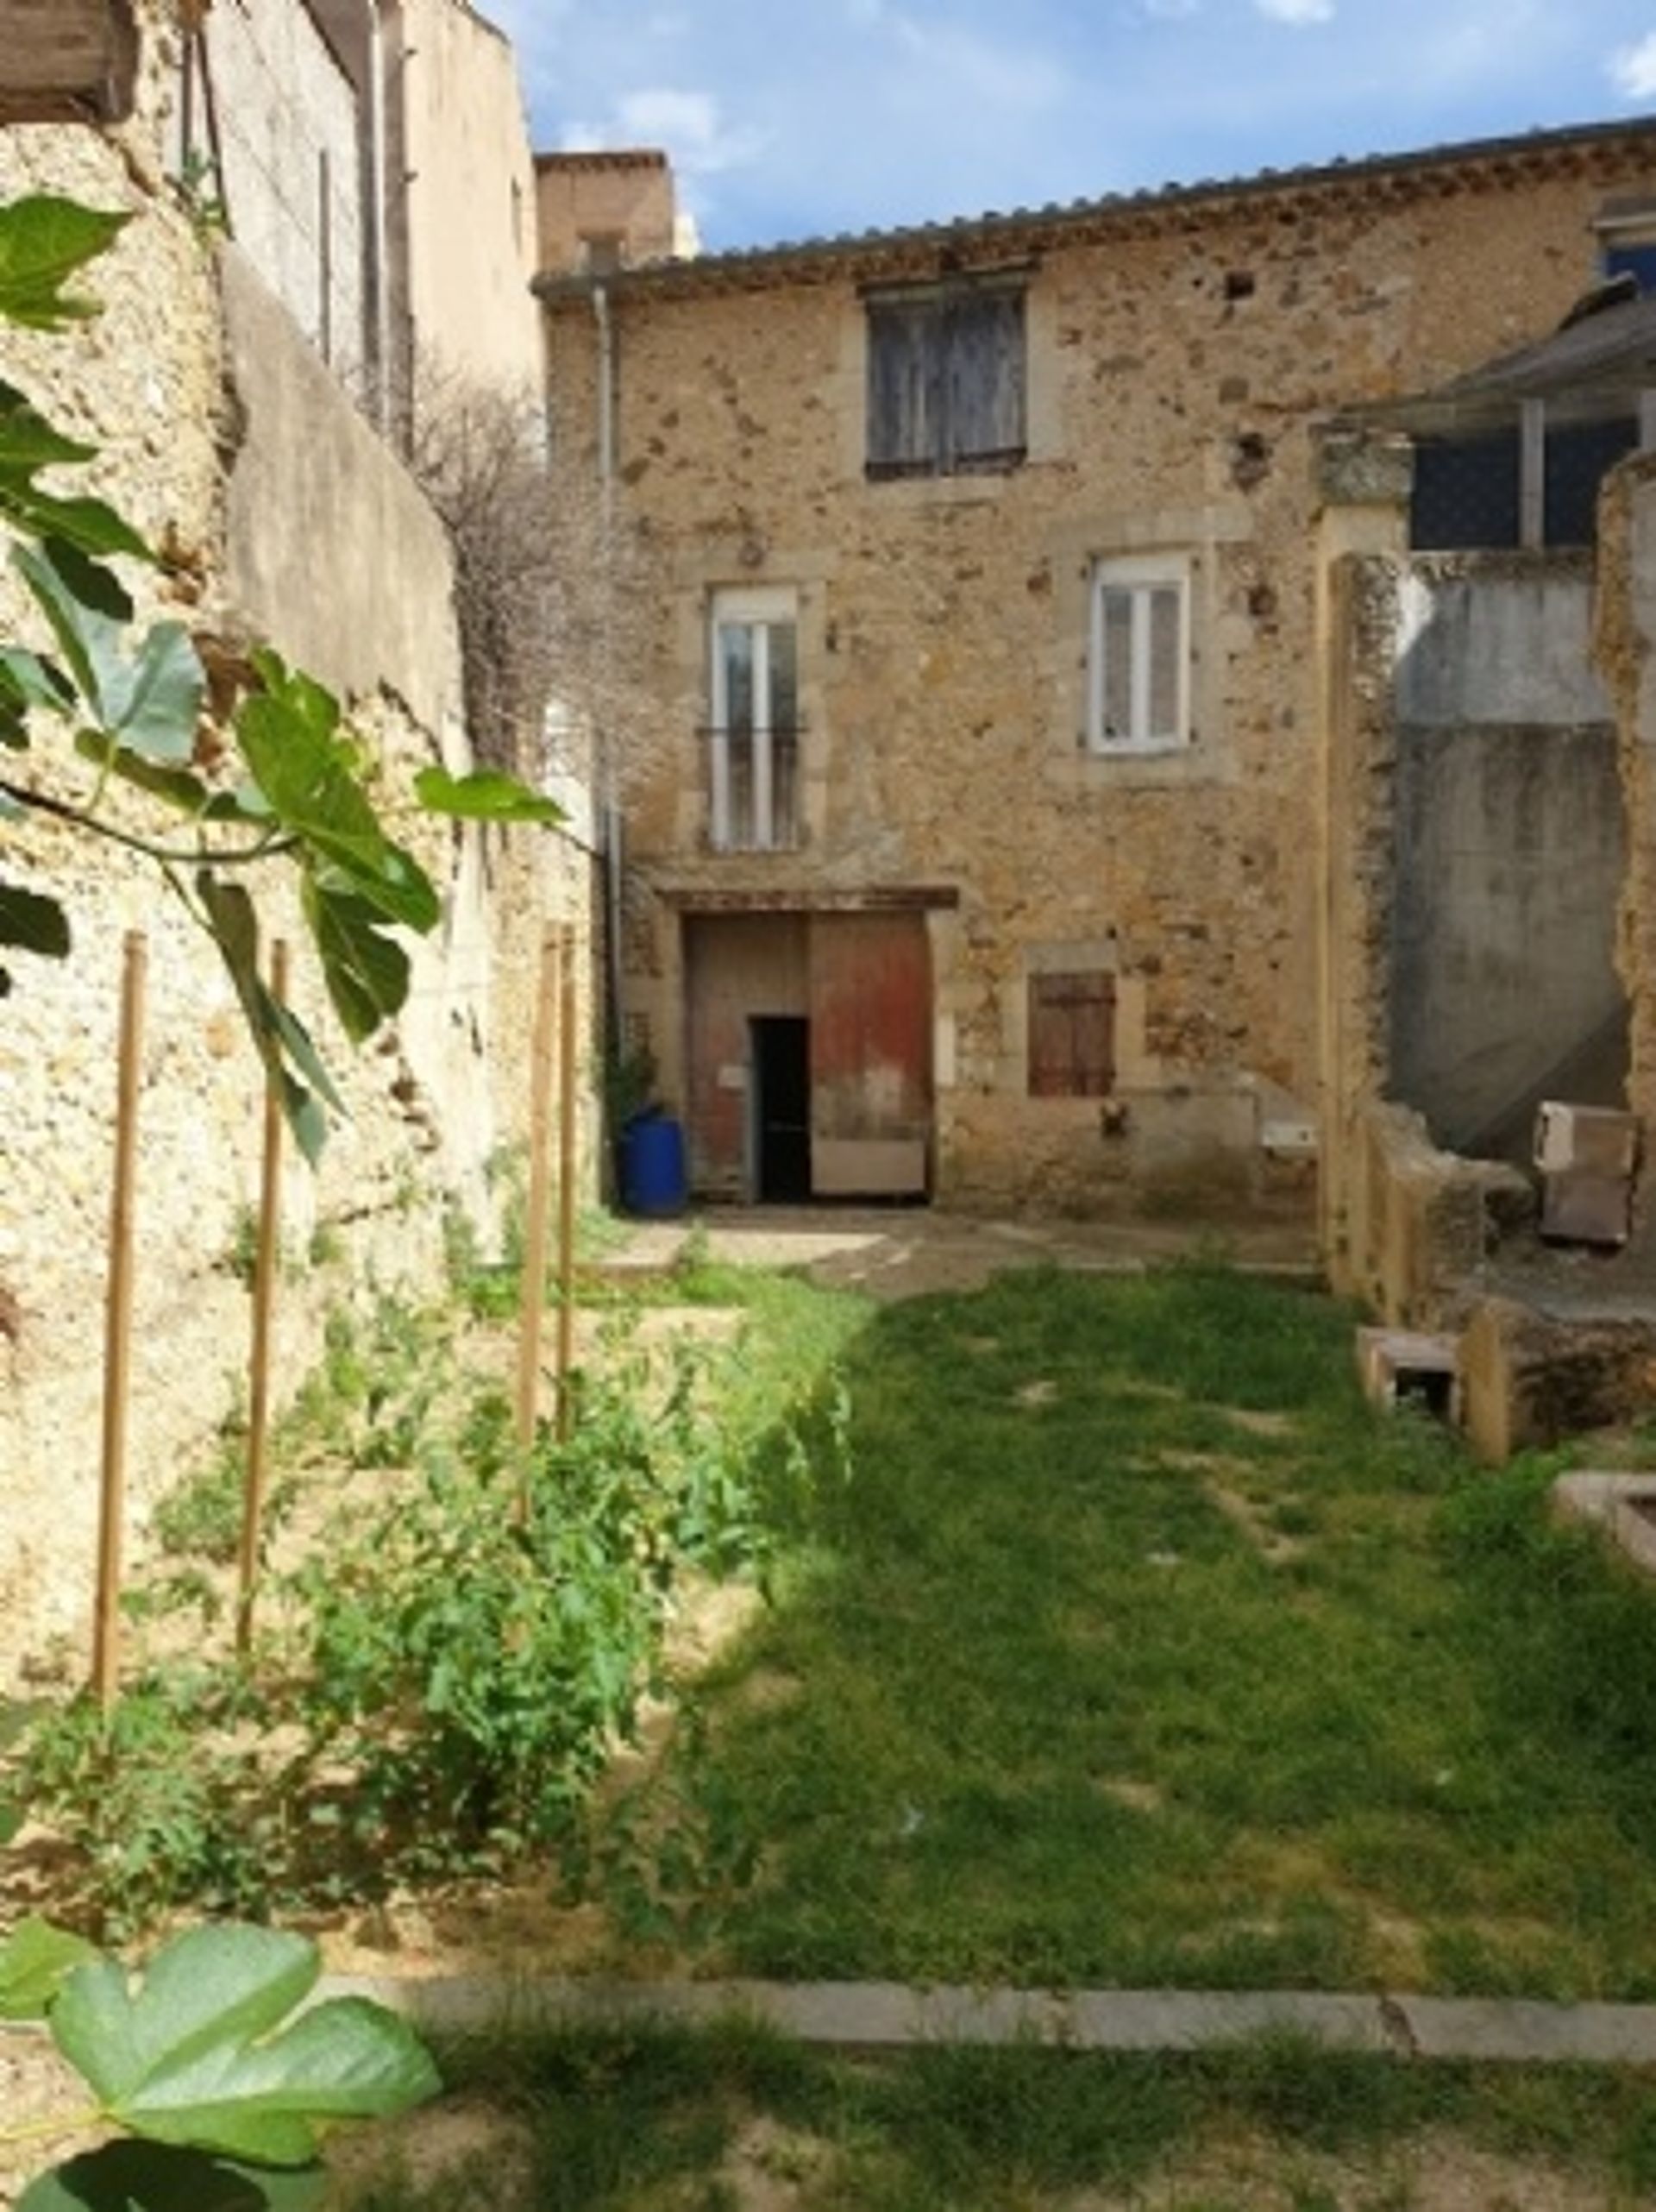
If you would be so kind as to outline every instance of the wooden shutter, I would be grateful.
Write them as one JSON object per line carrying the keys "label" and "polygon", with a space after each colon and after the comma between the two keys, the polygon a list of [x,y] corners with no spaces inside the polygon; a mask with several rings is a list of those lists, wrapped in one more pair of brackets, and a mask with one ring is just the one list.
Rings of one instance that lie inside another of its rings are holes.
{"label": "wooden shutter", "polygon": [[1020,288],[957,292],[947,311],[948,466],[958,468],[1012,462],[1022,459],[1026,448],[1024,298]]}
{"label": "wooden shutter", "polygon": [[1104,971],[1032,975],[1029,980],[1029,1094],[1037,1097],[1102,1097],[1109,1094],[1113,1085],[1114,977]]}
{"label": "wooden shutter", "polygon": [[934,472],[939,463],[943,406],[939,370],[942,348],[941,306],[935,297],[906,300],[870,302],[868,310],[868,471],[872,475]]}

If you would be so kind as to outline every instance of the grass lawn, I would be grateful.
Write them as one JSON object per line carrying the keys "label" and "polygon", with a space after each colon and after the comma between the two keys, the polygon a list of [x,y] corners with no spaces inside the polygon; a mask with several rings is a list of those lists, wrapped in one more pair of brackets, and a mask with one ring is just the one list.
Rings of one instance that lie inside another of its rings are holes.
{"label": "grass lawn", "polygon": [[699,1967],[797,1977],[878,1976],[1020,1983],[1412,1989],[1568,1997],[1656,1998],[1656,1593],[1546,1514],[1549,1461],[1487,1473],[1426,1420],[1372,1416],[1354,1383],[1350,1313],[1323,1298],[1204,1266],[1130,1279],[1019,1271],[976,1294],[927,1298],[875,1310],[839,1354],[850,1404],[851,1477],[821,1497],[768,1614],[706,1681],[670,1796],[693,1802],[727,1863],[751,1855],[757,1873],[689,1943]]}
{"label": "grass lawn", "polygon": [[1656,2190],[1656,2113],[1647,2083],[1601,2071],[1412,2066],[1383,2058],[1314,2054],[1287,2042],[1177,2057],[935,2049],[871,2064],[826,2057],[737,2029],[698,2035],[637,2033],[481,2044],[440,2054],[453,2089],[447,2104],[350,2149],[336,2203],[357,2212],[1632,2212]]}

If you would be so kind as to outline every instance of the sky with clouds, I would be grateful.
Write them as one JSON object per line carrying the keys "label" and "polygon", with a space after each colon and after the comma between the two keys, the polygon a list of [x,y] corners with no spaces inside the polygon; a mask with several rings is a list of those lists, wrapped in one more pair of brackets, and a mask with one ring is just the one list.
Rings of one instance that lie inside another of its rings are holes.
{"label": "sky with clouds", "polygon": [[1656,109],[1656,0],[480,0],[518,44],[537,149],[656,145],[667,149],[706,246],[714,249],[948,217],[1621,116]]}

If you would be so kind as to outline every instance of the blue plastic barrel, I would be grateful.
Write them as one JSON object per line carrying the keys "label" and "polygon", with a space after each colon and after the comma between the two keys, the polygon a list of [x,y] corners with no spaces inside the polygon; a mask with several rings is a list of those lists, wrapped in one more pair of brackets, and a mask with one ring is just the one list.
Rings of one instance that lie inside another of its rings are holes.
{"label": "blue plastic barrel", "polygon": [[623,1131],[621,1166],[623,1204],[630,1214],[649,1216],[674,1216],[685,1210],[687,1193],[683,1132],[679,1121],[657,1112],[634,1116]]}

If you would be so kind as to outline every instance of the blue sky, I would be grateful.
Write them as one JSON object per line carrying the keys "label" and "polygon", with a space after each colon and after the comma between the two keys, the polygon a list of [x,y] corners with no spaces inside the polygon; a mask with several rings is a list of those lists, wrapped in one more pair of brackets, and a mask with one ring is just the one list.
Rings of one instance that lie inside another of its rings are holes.
{"label": "blue sky", "polygon": [[664,146],[708,248],[719,248],[962,215],[1641,112],[1656,108],[1656,0],[480,0],[518,43],[536,148]]}

